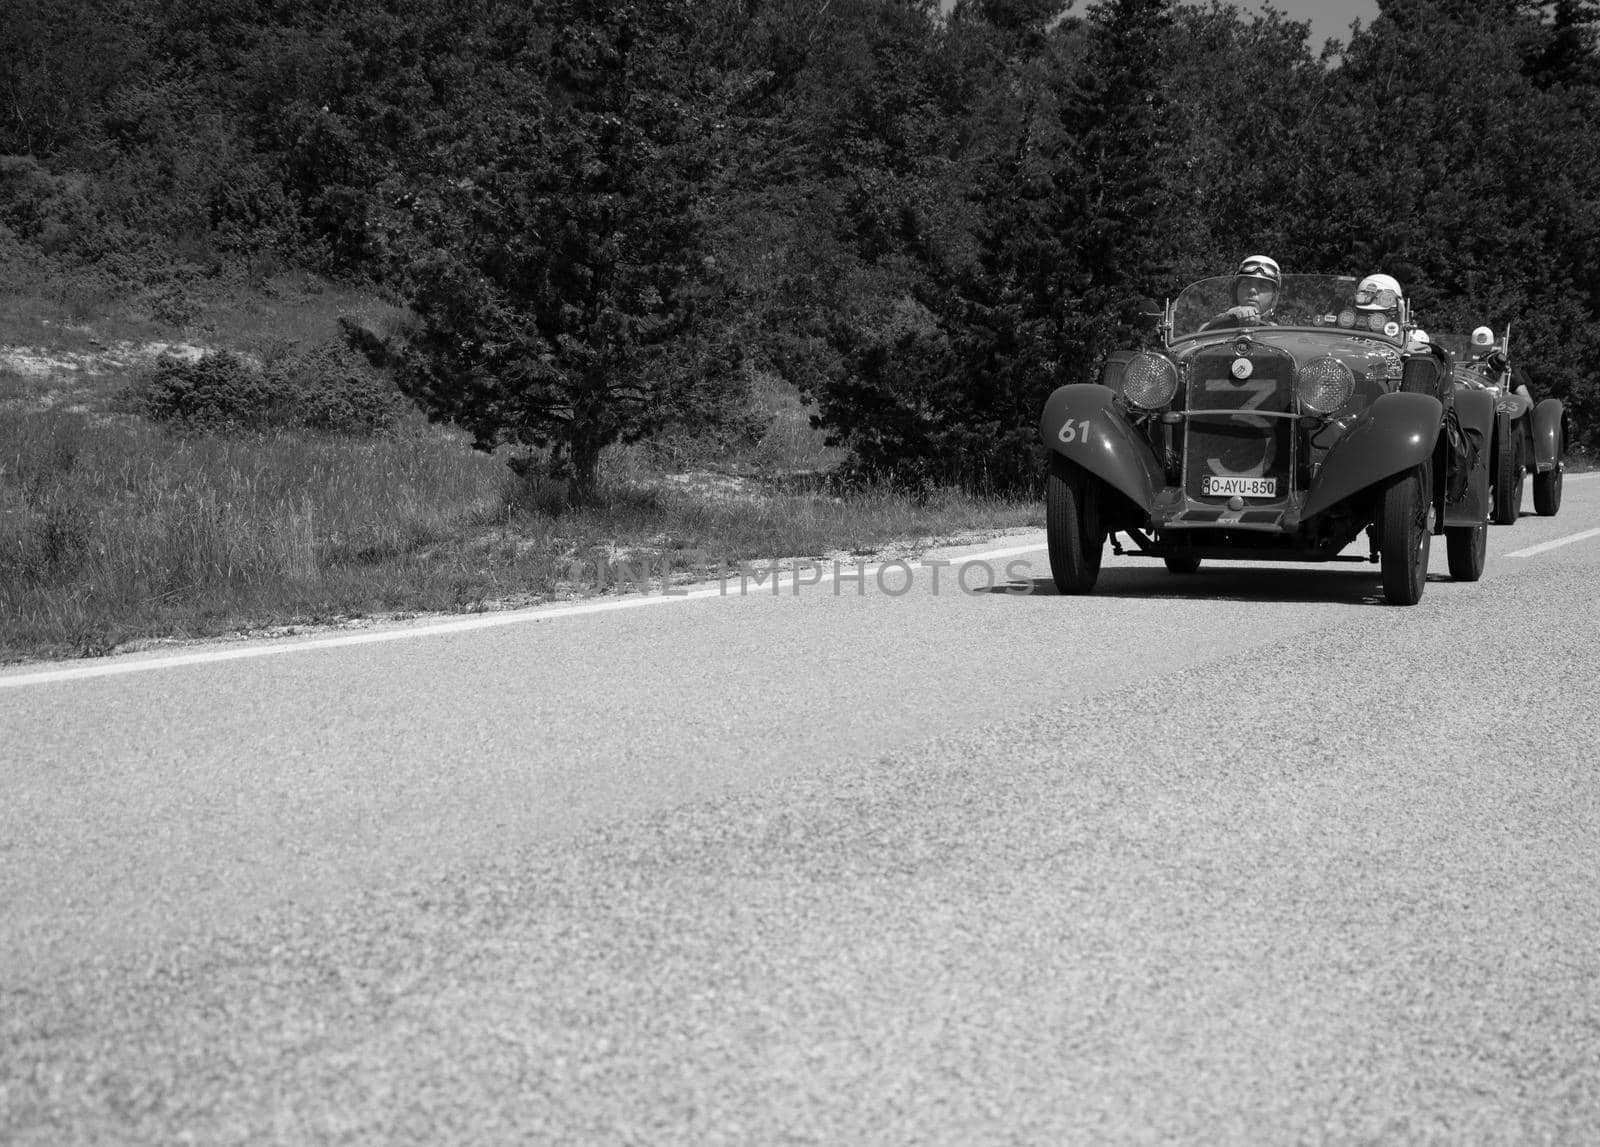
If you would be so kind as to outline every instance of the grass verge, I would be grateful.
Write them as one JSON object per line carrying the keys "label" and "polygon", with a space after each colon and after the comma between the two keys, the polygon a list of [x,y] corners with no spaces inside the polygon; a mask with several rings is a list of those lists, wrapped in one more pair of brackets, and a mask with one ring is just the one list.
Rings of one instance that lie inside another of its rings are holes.
{"label": "grass verge", "polygon": [[875,553],[889,543],[917,545],[1041,523],[1038,505],[941,494],[920,501],[883,491],[836,494],[818,479],[756,477],[706,471],[668,474],[652,469],[646,451],[622,451],[609,460],[606,501],[594,508],[556,513],[551,489],[513,476],[500,460],[471,451],[458,437],[417,422],[394,437],[362,439],[300,433],[244,437],[172,434],[134,418],[54,405],[25,410],[13,402],[0,432],[0,661],[98,655],[162,641],[338,623],[355,618],[512,607],[620,588],[601,571],[637,561],[687,580],[734,562]]}

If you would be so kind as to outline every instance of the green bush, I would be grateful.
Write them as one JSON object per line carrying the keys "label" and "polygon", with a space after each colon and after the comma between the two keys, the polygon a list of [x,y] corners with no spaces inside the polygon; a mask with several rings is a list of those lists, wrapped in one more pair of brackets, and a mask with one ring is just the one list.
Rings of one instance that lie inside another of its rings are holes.
{"label": "green bush", "polygon": [[408,404],[389,378],[372,367],[357,351],[336,341],[328,341],[289,356],[267,371],[268,388],[282,401],[289,423],[307,428],[349,434],[379,434],[391,429]]}
{"label": "green bush", "polygon": [[389,379],[368,365],[357,353],[336,342],[326,342],[289,355],[263,371],[232,352],[212,352],[192,361],[164,355],[146,377],[123,393],[121,406],[152,420],[190,430],[217,432],[296,428],[355,435],[372,435],[390,431],[405,408],[405,401]]}
{"label": "green bush", "polygon": [[122,395],[124,406],[154,421],[193,430],[217,431],[263,429],[273,422],[274,395],[263,376],[240,357],[228,352],[215,352],[193,361],[162,355],[146,377],[134,383]]}

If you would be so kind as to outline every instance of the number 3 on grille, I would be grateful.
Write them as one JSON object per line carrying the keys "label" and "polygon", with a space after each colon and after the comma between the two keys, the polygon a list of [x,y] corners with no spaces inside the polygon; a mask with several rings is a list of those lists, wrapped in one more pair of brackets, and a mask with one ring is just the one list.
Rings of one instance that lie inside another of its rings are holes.
{"label": "number 3 on grille", "polygon": [[[1261,408],[1277,388],[1277,384],[1272,378],[1257,378],[1223,384],[1229,390],[1247,392],[1250,397],[1240,405],[1240,410],[1249,410]],[[1270,427],[1270,420],[1263,418],[1240,417],[1240,421],[1247,425],[1265,429]],[[1214,389],[1223,389],[1224,387],[1214,387]]]}
{"label": "number 3 on grille", "polygon": [[[1240,380],[1229,379],[1212,381],[1208,386],[1210,391],[1245,392],[1248,396],[1238,409],[1251,410],[1261,408],[1277,388],[1277,383],[1270,377]],[[1233,469],[1223,463],[1223,459],[1216,457],[1205,459],[1213,475],[1232,478],[1261,477],[1270,468],[1275,458],[1277,444],[1273,435],[1268,433],[1260,441],[1261,460],[1243,469]],[[1270,419],[1240,414],[1233,416],[1239,424],[1268,431],[1273,427]]]}

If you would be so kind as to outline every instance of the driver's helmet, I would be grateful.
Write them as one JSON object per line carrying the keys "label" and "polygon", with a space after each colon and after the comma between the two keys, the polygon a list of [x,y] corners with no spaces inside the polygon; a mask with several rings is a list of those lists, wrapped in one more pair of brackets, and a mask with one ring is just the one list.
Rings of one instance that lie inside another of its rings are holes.
{"label": "driver's helmet", "polygon": [[1415,328],[1410,333],[1408,337],[1410,343],[1420,346],[1427,346],[1432,342],[1427,331],[1420,328]]}
{"label": "driver's helmet", "polygon": [[1251,254],[1238,264],[1238,270],[1234,276],[1234,302],[1238,302],[1238,290],[1248,283],[1255,286],[1269,285],[1275,295],[1283,287],[1283,271],[1278,269],[1278,261],[1267,254]]}
{"label": "driver's helmet", "polygon": [[[1354,297],[1355,308],[1358,313],[1357,326],[1391,334],[1398,332],[1397,322],[1403,291],[1398,281],[1392,276],[1381,273],[1374,273],[1363,278],[1358,285]],[[1397,323],[1394,330],[1388,330],[1390,323]]]}

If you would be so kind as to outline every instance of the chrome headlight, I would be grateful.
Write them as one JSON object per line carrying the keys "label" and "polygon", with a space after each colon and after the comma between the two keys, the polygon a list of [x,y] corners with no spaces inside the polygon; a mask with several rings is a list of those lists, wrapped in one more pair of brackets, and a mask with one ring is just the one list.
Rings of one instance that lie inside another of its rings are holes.
{"label": "chrome headlight", "polygon": [[1159,409],[1168,405],[1176,394],[1178,383],[1177,369],[1171,360],[1161,355],[1140,351],[1127,362],[1122,383],[1122,394],[1130,403],[1147,410]]}
{"label": "chrome headlight", "polygon": [[1297,369],[1295,381],[1296,395],[1304,408],[1317,414],[1332,414],[1348,402],[1354,391],[1354,376],[1350,367],[1336,357],[1326,356],[1308,361]]}

